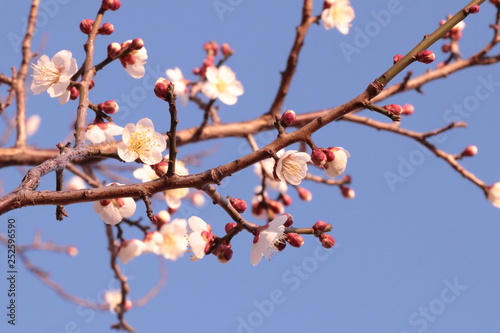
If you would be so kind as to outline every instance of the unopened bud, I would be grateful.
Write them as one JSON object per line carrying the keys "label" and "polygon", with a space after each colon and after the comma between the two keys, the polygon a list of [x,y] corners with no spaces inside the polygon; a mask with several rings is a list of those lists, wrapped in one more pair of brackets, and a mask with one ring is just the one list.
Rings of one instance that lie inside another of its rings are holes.
{"label": "unopened bud", "polygon": [[446,53],[450,52],[451,49],[451,45],[449,44],[443,44],[441,48],[443,53]]}
{"label": "unopened bud", "polygon": [[342,179],[342,182],[345,183],[351,183],[352,179],[353,178],[349,175],[344,175]]}
{"label": "unopened bud", "polygon": [[109,44],[107,48],[108,57],[113,59],[115,58],[121,53],[122,49],[121,45],[119,43],[115,42],[114,42],[110,44]]}
{"label": "unopened bud", "polygon": [[247,208],[247,206],[246,201],[238,198],[231,198],[230,201],[231,204],[235,209],[238,213],[243,213]]}
{"label": "unopened bud", "polygon": [[76,247],[72,246],[67,249],[68,255],[75,257],[74,256],[78,255],[78,249]]}
{"label": "unopened bud", "polygon": [[225,232],[228,234],[238,225],[234,222],[230,222],[225,225]]}
{"label": "unopened bud", "polygon": [[478,153],[478,149],[477,146],[473,145],[470,145],[466,147],[461,154],[462,157],[470,157],[474,156]]}
{"label": "unopened bud", "polygon": [[331,229],[331,225],[325,222],[320,220],[315,223],[312,228],[315,233],[318,234],[323,233],[326,229],[330,227]]}
{"label": "unopened bud", "polygon": [[171,216],[169,212],[165,210],[162,210],[158,212],[159,213],[155,216],[156,218],[156,224],[158,228],[167,223],[171,220]]}
{"label": "unopened bud", "polygon": [[226,263],[230,260],[231,260],[233,253],[233,251],[230,244],[223,243],[217,248],[216,253],[215,253],[220,263]]}
{"label": "unopened bud", "polygon": [[168,169],[168,162],[162,161],[150,167],[155,171],[155,172],[158,177],[161,177],[167,173]]}
{"label": "unopened bud", "polygon": [[280,198],[284,206],[288,206],[292,204],[292,199],[289,195],[285,194],[281,194]]}
{"label": "unopened bud", "polygon": [[89,34],[91,33],[94,22],[92,19],[85,19],[80,22],[80,30],[85,34]]}
{"label": "unopened bud", "polygon": [[352,189],[346,186],[341,185],[340,188],[341,193],[344,198],[349,199],[354,199],[355,197],[355,191]]}
{"label": "unopened bud", "polygon": [[121,7],[121,3],[120,0],[103,0],[102,3],[101,8],[104,10],[109,10],[113,11],[117,10]]}
{"label": "unopened bud", "polygon": [[79,91],[76,87],[72,87],[68,90],[70,90],[70,100],[76,100],[79,96]]}
{"label": "unopened bud", "polygon": [[402,107],[403,111],[402,114],[406,115],[410,115],[414,113],[414,106],[411,104],[404,104]]}
{"label": "unopened bud", "polygon": [[[311,154],[311,161],[317,166],[321,166],[325,165],[328,161],[327,162],[327,157],[325,153],[325,150],[318,148],[315,149],[314,148]],[[333,157],[334,160],[335,156],[332,152],[331,154]]]}
{"label": "unopened bud", "polygon": [[420,62],[427,64],[432,63],[435,59],[435,53],[429,50],[425,50],[417,54],[416,59],[419,63]]}
{"label": "unopened bud", "polygon": [[479,12],[480,10],[480,6],[476,4],[477,5],[473,5],[469,7],[465,8],[465,13],[470,14],[475,14]]}
{"label": "unopened bud", "polygon": [[169,86],[172,83],[166,79],[162,77],[160,77],[156,82],[154,88],[154,92],[157,97],[165,101],[167,100],[167,97]]}
{"label": "unopened bud", "polygon": [[335,239],[329,234],[321,234],[320,237],[320,241],[323,247],[328,248],[335,246]]}
{"label": "unopened bud", "polygon": [[112,114],[116,113],[119,109],[119,107],[116,101],[112,100],[110,100],[103,103],[99,103],[98,106],[99,110],[100,110],[108,114]]}
{"label": "unopened bud", "polygon": [[234,50],[232,50],[229,44],[225,43],[221,45],[221,51],[224,57],[226,57],[232,55],[234,52]]}
{"label": "unopened bud", "polygon": [[133,39],[129,46],[130,49],[133,50],[139,50],[143,48],[144,46],[144,41],[140,38],[135,38],[137,39]]}
{"label": "unopened bud", "polygon": [[109,23],[105,23],[98,29],[98,33],[102,35],[109,35],[113,33],[114,32],[114,28],[113,24]]}
{"label": "unopened bud", "polygon": [[396,104],[391,104],[383,106],[383,108],[395,115],[400,115],[403,113],[403,109],[400,105]]}
{"label": "unopened bud", "polygon": [[327,162],[333,162],[331,161],[335,160],[335,153],[330,149],[323,149],[324,154],[325,152]]}
{"label": "unopened bud", "polygon": [[395,64],[403,58],[403,55],[399,54],[396,54],[393,58],[393,64]]}
{"label": "unopened bud", "polygon": [[289,226],[293,225],[294,221],[293,216],[290,214],[283,214],[287,216],[287,220],[286,221],[283,225],[285,226],[283,227],[291,227]]}
{"label": "unopened bud", "polygon": [[300,235],[296,233],[287,233],[286,236],[286,240],[291,246],[296,247],[301,247],[304,243],[304,238]]}
{"label": "unopened bud", "polygon": [[280,122],[281,125],[286,128],[287,127],[294,123],[294,122],[296,119],[296,115],[294,111],[292,110],[286,110],[281,117]]}
{"label": "unopened bud", "polygon": [[298,194],[301,200],[306,201],[311,201],[312,199],[312,193],[308,190],[305,188],[297,186],[296,188],[298,192]]}
{"label": "unopened bud", "polygon": [[273,200],[270,200],[266,203],[268,203],[268,207],[276,214],[281,214],[283,213],[285,209],[283,204],[281,202]]}

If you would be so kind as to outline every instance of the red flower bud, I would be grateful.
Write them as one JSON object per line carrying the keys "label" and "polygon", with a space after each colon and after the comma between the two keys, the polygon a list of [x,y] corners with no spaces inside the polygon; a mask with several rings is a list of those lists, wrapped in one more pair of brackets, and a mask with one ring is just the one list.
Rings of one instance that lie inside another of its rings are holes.
{"label": "red flower bud", "polygon": [[225,43],[221,45],[221,51],[223,55],[224,56],[226,57],[233,54],[234,52],[234,50],[232,50],[229,44]]}
{"label": "red flower bud", "polygon": [[296,247],[300,247],[304,244],[304,240],[302,236],[296,233],[287,233],[286,236],[286,240],[291,246]]}
{"label": "red flower bud", "polygon": [[243,213],[247,208],[247,206],[246,201],[238,198],[231,198],[230,201],[231,204],[235,209],[238,213]]}
{"label": "red flower bud", "polygon": [[403,58],[403,55],[399,54],[396,54],[393,58],[393,64],[395,64]]}
{"label": "red flower bud", "polygon": [[296,188],[298,192],[298,194],[301,200],[306,201],[311,201],[312,199],[312,193],[308,190],[305,188],[297,186]]}
{"label": "red flower bud", "polygon": [[320,240],[323,247],[328,248],[335,246],[335,239],[329,234],[321,234],[320,236]]}
{"label": "red flower bud", "polygon": [[113,24],[109,23],[105,23],[98,29],[98,33],[102,35],[109,35],[113,33],[114,32],[114,28]]}
{"label": "red flower bud", "polygon": [[428,50],[426,50],[417,54],[416,59],[419,63],[420,62],[427,64],[432,63],[435,59],[435,55],[432,51]]}
{"label": "red flower bud", "polygon": [[347,199],[351,199],[355,198],[355,191],[347,186],[341,185],[340,188],[341,193],[343,197]]}
{"label": "red flower bud", "polygon": [[294,221],[293,216],[290,214],[283,214],[288,216],[287,221],[283,224],[285,228],[286,227],[291,227],[289,226],[293,225]]}
{"label": "red flower bud", "polygon": [[[316,148],[315,150],[314,148],[311,154],[311,161],[317,166],[321,166],[325,165],[328,161],[327,162],[327,157],[325,153],[325,151],[329,151],[328,150],[320,149],[321,148]],[[335,156],[332,151],[331,154],[333,157],[334,160]]]}
{"label": "red flower bud", "polygon": [[289,195],[285,194],[281,194],[280,198],[284,206],[288,206],[292,204],[292,199]]}
{"label": "red flower bud", "polygon": [[317,234],[322,233],[329,227],[331,228],[331,225],[325,222],[320,220],[315,223],[312,228],[315,233]]}
{"label": "red flower bud", "polygon": [[114,11],[120,8],[121,7],[121,3],[120,0],[103,0],[101,5],[101,9],[105,10],[109,10]]}
{"label": "red flower bud", "polygon": [[406,115],[410,115],[414,113],[414,106],[411,104],[404,104],[402,107],[403,111],[402,114]]}
{"label": "red flower bud", "polygon": [[115,58],[121,53],[122,49],[121,45],[119,43],[115,42],[114,42],[110,44],[109,44],[107,48],[108,57],[111,58]]}
{"label": "red flower bud", "polygon": [[296,115],[294,111],[292,110],[288,110],[284,112],[280,120],[280,124],[285,128],[291,125],[296,119]]}
{"label": "red flower bud", "polygon": [[474,156],[478,153],[478,149],[477,146],[473,145],[468,145],[461,154],[462,157],[470,157]]}
{"label": "red flower bud", "polygon": [[222,243],[217,249],[215,254],[220,262],[222,263],[226,263],[230,260],[231,260],[233,254],[233,250],[231,248],[231,244]]}
{"label": "red flower bud", "polygon": [[135,38],[137,39],[133,39],[129,46],[130,49],[133,50],[139,50],[143,48],[144,46],[144,41],[140,38]]}
{"label": "red flower bud", "polygon": [[465,8],[465,13],[470,14],[475,14],[479,12],[480,10],[480,6],[478,5],[473,5],[467,8]]}
{"label": "red flower bud", "polygon": [[119,109],[119,107],[116,101],[112,100],[110,100],[103,103],[99,103],[98,106],[99,110],[100,110],[108,114],[112,114],[116,113]]}
{"label": "red flower bud", "polygon": [[85,34],[89,34],[91,33],[94,22],[92,19],[85,19],[80,22],[80,30]]}
{"label": "red flower bud", "polygon": [[238,225],[234,222],[230,222],[225,225],[225,232],[228,233],[229,233]]}
{"label": "red flower bud", "polygon": [[70,90],[70,100],[76,100],[79,96],[79,90],[75,87],[71,87]]}
{"label": "red flower bud", "polygon": [[400,115],[403,113],[403,109],[400,105],[394,104],[391,104],[383,106],[383,108],[395,115]]}
{"label": "red flower bud", "polygon": [[154,92],[157,97],[165,101],[166,101],[167,97],[168,89],[171,82],[164,78],[159,78],[156,82],[154,88]]}

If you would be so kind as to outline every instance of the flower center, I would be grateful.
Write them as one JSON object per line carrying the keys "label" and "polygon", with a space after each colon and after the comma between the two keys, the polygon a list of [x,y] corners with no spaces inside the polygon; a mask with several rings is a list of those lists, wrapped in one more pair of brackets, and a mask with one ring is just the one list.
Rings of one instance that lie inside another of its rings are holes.
{"label": "flower center", "polygon": [[218,81],[216,85],[218,91],[222,93],[226,92],[228,84],[224,81]]}
{"label": "flower center", "polygon": [[293,175],[300,175],[302,171],[302,168],[300,164],[294,161],[287,158],[283,160],[282,164],[282,168],[284,172],[285,173]]}
{"label": "flower center", "polygon": [[151,129],[143,128],[131,134],[129,141],[129,148],[140,156],[143,155],[150,155],[153,148],[160,146],[156,141],[156,136],[151,134]]}
{"label": "flower center", "polygon": [[42,85],[50,85],[58,82],[60,77],[62,73],[63,68],[58,68],[55,64],[51,63],[50,64],[43,66],[32,64],[32,66],[35,71],[34,77],[37,82]]}

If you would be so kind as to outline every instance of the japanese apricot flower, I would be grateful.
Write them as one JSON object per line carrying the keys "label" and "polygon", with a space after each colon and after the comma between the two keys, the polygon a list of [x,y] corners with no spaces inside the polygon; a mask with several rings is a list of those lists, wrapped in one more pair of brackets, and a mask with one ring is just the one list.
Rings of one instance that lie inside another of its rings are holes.
{"label": "japanese apricot flower", "polygon": [[117,125],[112,122],[105,123],[104,121],[99,123],[93,123],[88,126],[85,134],[85,138],[93,144],[97,144],[105,142],[114,142],[115,140],[113,137],[117,135],[122,135],[123,131],[123,127]]}
{"label": "japanese apricot flower", "polygon": [[500,182],[497,182],[491,186],[486,190],[487,196],[487,198],[495,207],[500,208]]}
{"label": "japanese apricot flower", "polygon": [[174,69],[167,69],[166,71],[166,75],[171,82],[175,85],[175,89],[174,91],[177,96],[181,98],[183,106],[184,105],[186,105],[188,97],[188,90],[187,85],[190,81],[185,79],[181,70],[177,67]]}
{"label": "japanese apricot flower", "polygon": [[253,266],[255,266],[261,261],[262,257],[264,257],[269,260],[278,250],[275,244],[283,241],[287,237],[284,233],[285,228],[283,224],[287,221],[288,217],[287,215],[280,215],[263,227],[258,230],[255,235],[250,255],[250,261]]}
{"label": "japanese apricot flower", "polygon": [[[122,297],[122,292],[119,290],[109,290],[105,292],[103,296],[105,304],[107,305],[110,312],[115,313],[116,311],[116,307],[121,303]],[[132,302],[128,299],[126,299],[125,302],[125,306],[126,310],[129,310],[132,306]]]}
{"label": "japanese apricot flower", "polygon": [[200,218],[196,216],[193,216],[188,219],[189,226],[192,231],[188,237],[189,244],[193,253],[191,260],[195,261],[203,258],[208,250],[209,250],[215,239],[215,236],[213,235],[211,226],[205,222]]}
{"label": "japanese apricot flower", "polygon": [[234,72],[227,66],[224,65],[219,68],[211,66],[206,69],[206,77],[207,81],[202,85],[202,91],[208,98],[213,99],[217,98],[223,103],[229,105],[234,105],[237,101],[237,97],[243,94],[244,90],[241,82],[237,80]]}
{"label": "japanese apricot flower", "polygon": [[132,260],[134,258],[142,254],[146,247],[143,241],[136,239],[132,239],[130,240],[125,242],[121,244],[121,245],[118,252],[118,256],[123,263],[126,264]]}
{"label": "japanese apricot flower", "polygon": [[323,166],[327,175],[332,178],[336,177],[340,175],[345,171],[347,160],[350,156],[348,151],[341,147],[331,147],[327,149],[332,151],[335,157],[331,162],[328,162]]}
{"label": "japanese apricot flower", "polygon": [[[126,198],[122,198],[106,200],[102,200],[94,202],[94,211],[100,215],[103,220],[106,224],[115,225],[122,221],[124,217],[125,218],[132,216],[135,212],[136,208],[136,204],[133,198],[128,197]],[[106,186],[117,186],[124,185],[118,183],[111,183]]]}
{"label": "japanese apricot flower", "polygon": [[275,171],[276,175],[280,180],[285,181],[293,185],[299,185],[304,178],[307,174],[307,164],[311,159],[310,155],[304,152],[298,152],[295,150],[291,150],[289,151],[285,151],[279,158],[277,162]]}
{"label": "japanese apricot flower", "polygon": [[59,101],[62,105],[67,102],[69,98],[69,90],[67,89],[70,83],[71,78],[78,70],[76,59],[72,58],[72,53],[67,50],[62,50],[57,53],[49,60],[48,55],[43,55],[38,59],[37,64],[31,64],[34,71],[33,75],[33,81],[31,85],[31,89],[34,94],[39,94],[45,91],[52,97],[59,97]]}
{"label": "japanese apricot flower", "polygon": [[159,233],[163,236],[162,241],[159,245],[159,252],[163,255],[165,259],[173,260],[174,261],[183,256],[184,252],[187,250],[188,244],[187,234],[186,232],[187,224],[185,219],[175,219],[170,222],[165,224],[160,228]]}
{"label": "japanese apricot flower", "polygon": [[323,26],[327,31],[333,28],[337,28],[339,32],[345,35],[348,34],[351,23],[355,16],[354,11],[350,4],[350,0],[325,0],[325,8],[322,12],[321,19]]}
{"label": "japanese apricot flower", "polygon": [[[287,193],[288,186],[286,182],[276,181],[273,176],[273,170],[275,162],[272,158],[268,158],[254,164],[254,171],[260,178],[265,177],[266,186],[271,189],[276,190],[283,194]],[[283,155],[281,154],[285,151],[281,150],[276,153],[278,157]]]}
{"label": "japanese apricot flower", "polygon": [[131,123],[127,124],[123,130],[122,139],[123,140],[118,146],[118,154],[121,159],[126,162],[131,162],[139,158],[144,164],[151,165],[158,163],[162,160],[162,153],[166,148],[166,142],[160,133],[155,132],[153,122],[148,118],[143,118],[135,125]]}
{"label": "japanese apricot flower", "polygon": [[[121,63],[124,68],[129,75],[136,79],[142,78],[145,74],[145,68],[144,66],[148,57],[147,51],[144,46],[138,50],[134,50],[122,58],[120,58]],[[133,40],[129,40],[123,43],[125,45],[129,45]]]}

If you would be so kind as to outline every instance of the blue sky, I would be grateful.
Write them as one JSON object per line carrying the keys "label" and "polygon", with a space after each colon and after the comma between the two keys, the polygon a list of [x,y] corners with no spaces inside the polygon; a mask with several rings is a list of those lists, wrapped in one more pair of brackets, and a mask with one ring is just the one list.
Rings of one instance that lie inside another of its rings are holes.
{"label": "blue sky", "polygon": [[[500,300],[499,214],[479,189],[410,139],[345,122],[336,122],[313,135],[318,146],[344,146],[351,154],[346,172],[352,176],[356,199],[343,200],[337,188],[304,182],[304,186],[313,192],[313,202],[304,203],[291,191],[294,204],[286,211],[294,216],[296,226],[311,227],[318,219],[331,223],[338,246],[328,252],[312,237],[306,237],[302,249],[288,248],[270,261],[251,267],[249,258],[252,236],[243,233],[233,241],[234,257],[228,264],[220,264],[213,255],[193,264],[186,255],[177,262],[167,262],[168,284],[146,307],[133,309],[127,315],[128,322],[140,332],[299,332],[303,331],[337,333],[387,332],[498,332],[500,328],[497,305]],[[180,67],[188,79],[203,59],[202,43],[211,40],[228,43],[237,51],[228,63],[246,89],[235,106],[221,105],[219,114],[224,122],[251,119],[269,110],[300,16],[301,1],[230,1],[232,10],[218,15],[211,0],[194,5],[178,1],[125,1],[120,10],[106,14],[104,21],[115,24],[115,34],[97,39],[96,60],[104,59],[108,43],[143,37],[149,56],[146,77],[134,81],[116,62],[97,75],[92,101],[117,100],[122,108],[114,119],[122,126],[148,116],[165,132],[169,119],[165,103],[154,97],[151,84],[169,68]],[[352,1],[356,16],[348,36],[316,26],[311,27],[285,107],[299,113],[336,106],[357,95],[392,64],[392,55],[407,52],[446,15],[457,12],[465,1]],[[469,144],[478,145],[479,155],[462,161],[465,167],[487,183],[500,182],[499,126],[500,120],[498,87],[467,114],[454,113],[454,105],[465,103],[485,80],[500,82],[499,66],[468,69],[423,86],[424,95],[412,92],[391,97],[386,103],[414,104],[415,114],[404,119],[400,126],[424,132],[448,125],[452,114],[469,125],[446,133],[437,145],[443,150],[458,154]],[[1,216],[0,231],[5,232],[8,217],[17,220],[17,242],[30,243],[36,230],[41,230],[44,240],[78,247],[78,257],[36,252],[28,256],[70,292],[87,299],[101,300],[104,290],[118,288],[109,267],[103,223],[88,204],[67,206],[70,217],[61,222],[55,220],[54,207],[29,207]],[[58,297],[19,265],[18,284],[18,315],[16,328],[6,324],[6,316],[1,313],[0,328],[1,332],[106,332],[115,321],[113,314],[82,309]],[[100,1],[44,0],[32,49],[51,56],[63,48],[72,51],[80,66],[86,37],[77,28],[81,19],[94,18]],[[35,96],[29,94],[28,113],[42,115],[42,125],[29,144],[49,149],[68,137],[77,104],[73,102],[61,106],[46,94]],[[6,74],[21,61],[17,38],[22,38],[30,1],[2,2],[0,13],[2,56],[1,72]],[[194,174],[241,157],[249,148],[240,138],[180,147],[179,158],[216,146],[216,152],[188,169]],[[479,14],[468,17],[460,50],[468,57],[492,38],[488,25],[493,22],[495,8],[486,2]],[[144,255],[122,266],[130,280],[132,300],[141,297],[158,281],[158,264],[154,255]],[[257,178],[250,167],[225,180],[218,192],[250,201]],[[176,217],[201,216],[220,235],[229,219],[221,209],[207,202],[202,209],[185,204]],[[28,168],[2,168],[1,175],[4,193],[14,189]],[[180,129],[200,124],[202,114],[194,105],[179,108]],[[391,186],[386,179],[387,172],[398,174],[407,165],[404,181]],[[356,47],[360,52],[346,57],[341,48],[342,42]],[[54,174],[44,178],[39,189],[54,189]],[[6,309],[6,284],[0,283],[0,308]],[[358,44],[357,33],[373,28],[365,43]],[[6,249],[0,247],[0,266],[6,275]],[[429,67],[414,63],[410,68],[417,76]],[[440,42],[432,47],[440,61],[445,59]],[[259,135],[256,139],[261,146],[268,142],[270,135]],[[377,21],[381,10],[391,13],[386,21]],[[381,116],[365,111],[361,114],[386,122]],[[140,205],[134,217],[144,216],[144,206]],[[165,208],[161,200],[153,202],[156,210]],[[319,13],[323,1],[315,1],[315,13]],[[130,238],[140,235],[125,227]],[[5,112],[12,115],[12,107]]]}

